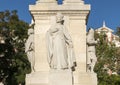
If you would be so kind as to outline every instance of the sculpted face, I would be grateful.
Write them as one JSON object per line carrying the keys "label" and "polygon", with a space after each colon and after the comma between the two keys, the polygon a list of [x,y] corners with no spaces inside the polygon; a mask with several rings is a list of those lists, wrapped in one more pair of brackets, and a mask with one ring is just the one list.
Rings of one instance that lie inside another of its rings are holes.
{"label": "sculpted face", "polygon": [[28,29],[28,35],[33,34],[34,33],[33,29]]}
{"label": "sculpted face", "polygon": [[94,31],[91,27],[90,32],[91,33],[95,34],[94,33]]}
{"label": "sculpted face", "polygon": [[92,38],[94,37],[94,29],[91,28],[88,33],[88,35],[91,39]]}
{"label": "sculpted face", "polygon": [[56,22],[59,23],[63,21],[63,15],[61,13],[57,13],[56,18]]}

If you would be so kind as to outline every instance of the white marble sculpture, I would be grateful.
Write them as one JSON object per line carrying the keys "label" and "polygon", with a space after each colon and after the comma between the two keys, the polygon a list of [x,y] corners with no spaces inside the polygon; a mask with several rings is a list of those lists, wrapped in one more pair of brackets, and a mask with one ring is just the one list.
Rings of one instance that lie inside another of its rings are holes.
{"label": "white marble sculpture", "polygon": [[4,85],[1,81],[0,84],[0,85]]}
{"label": "white marble sculpture", "polygon": [[34,67],[35,63],[34,50],[34,31],[31,27],[29,30],[28,28],[28,34],[29,36],[25,44],[25,51],[27,54],[28,59],[31,65],[31,71],[34,72],[35,72]]}
{"label": "white marble sculpture", "polygon": [[87,38],[87,71],[90,72],[94,72],[94,67],[96,63],[97,59],[95,50],[95,46],[97,43],[97,41],[95,41],[94,36],[94,30],[91,28],[88,33]]}
{"label": "white marble sculpture", "polygon": [[47,41],[48,57],[48,62],[51,69],[68,69],[74,67],[75,58],[73,50],[73,46],[71,38],[67,30],[63,24],[64,20],[63,19],[63,15],[61,13],[57,13],[56,18],[56,24],[50,28],[47,32]]}

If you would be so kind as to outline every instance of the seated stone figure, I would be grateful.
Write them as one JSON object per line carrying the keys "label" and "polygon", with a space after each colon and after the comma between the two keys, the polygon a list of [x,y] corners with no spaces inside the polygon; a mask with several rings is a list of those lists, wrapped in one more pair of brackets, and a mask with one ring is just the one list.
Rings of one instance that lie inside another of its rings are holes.
{"label": "seated stone figure", "polygon": [[94,36],[94,30],[91,28],[88,33],[87,38],[87,71],[90,72],[94,72],[94,67],[96,63],[97,59],[95,50],[95,46],[97,43],[97,41],[95,41]]}
{"label": "seated stone figure", "polygon": [[28,31],[28,34],[29,36],[25,44],[25,51],[27,54],[28,59],[31,65],[31,69],[33,73],[35,71],[34,68],[35,63],[34,52],[34,31],[31,27]]}

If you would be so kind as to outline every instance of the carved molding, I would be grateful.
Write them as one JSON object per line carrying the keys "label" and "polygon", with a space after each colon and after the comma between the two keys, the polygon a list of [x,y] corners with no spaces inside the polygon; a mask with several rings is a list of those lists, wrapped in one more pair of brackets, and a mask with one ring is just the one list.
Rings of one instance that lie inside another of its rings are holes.
{"label": "carved molding", "polygon": [[73,11],[66,11],[68,10],[64,11],[60,10],[59,11],[57,10],[55,11],[31,11],[31,14],[34,16],[35,20],[42,20],[49,19],[50,16],[55,16],[57,12],[61,12],[64,16],[69,16],[71,20],[72,19],[86,19],[87,15],[88,17],[89,11],[77,11],[79,10]]}

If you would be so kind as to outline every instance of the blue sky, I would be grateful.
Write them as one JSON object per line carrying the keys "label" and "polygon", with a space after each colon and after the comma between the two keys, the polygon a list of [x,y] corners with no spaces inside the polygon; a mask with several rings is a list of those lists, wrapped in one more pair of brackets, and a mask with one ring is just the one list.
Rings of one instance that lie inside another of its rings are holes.
{"label": "blue sky", "polygon": [[[110,28],[115,30],[116,28],[116,27],[120,26],[120,0],[84,0],[86,4],[91,4],[91,11],[89,17],[87,27],[88,25],[88,29],[90,27],[97,28],[102,26],[103,22],[104,21],[105,21],[107,26],[110,27]],[[9,10],[16,10],[14,9],[18,10],[18,14],[21,20],[23,20],[29,23],[30,23],[31,19],[31,16],[28,9],[29,9],[29,4],[35,4],[36,0],[0,0],[0,11]]]}

